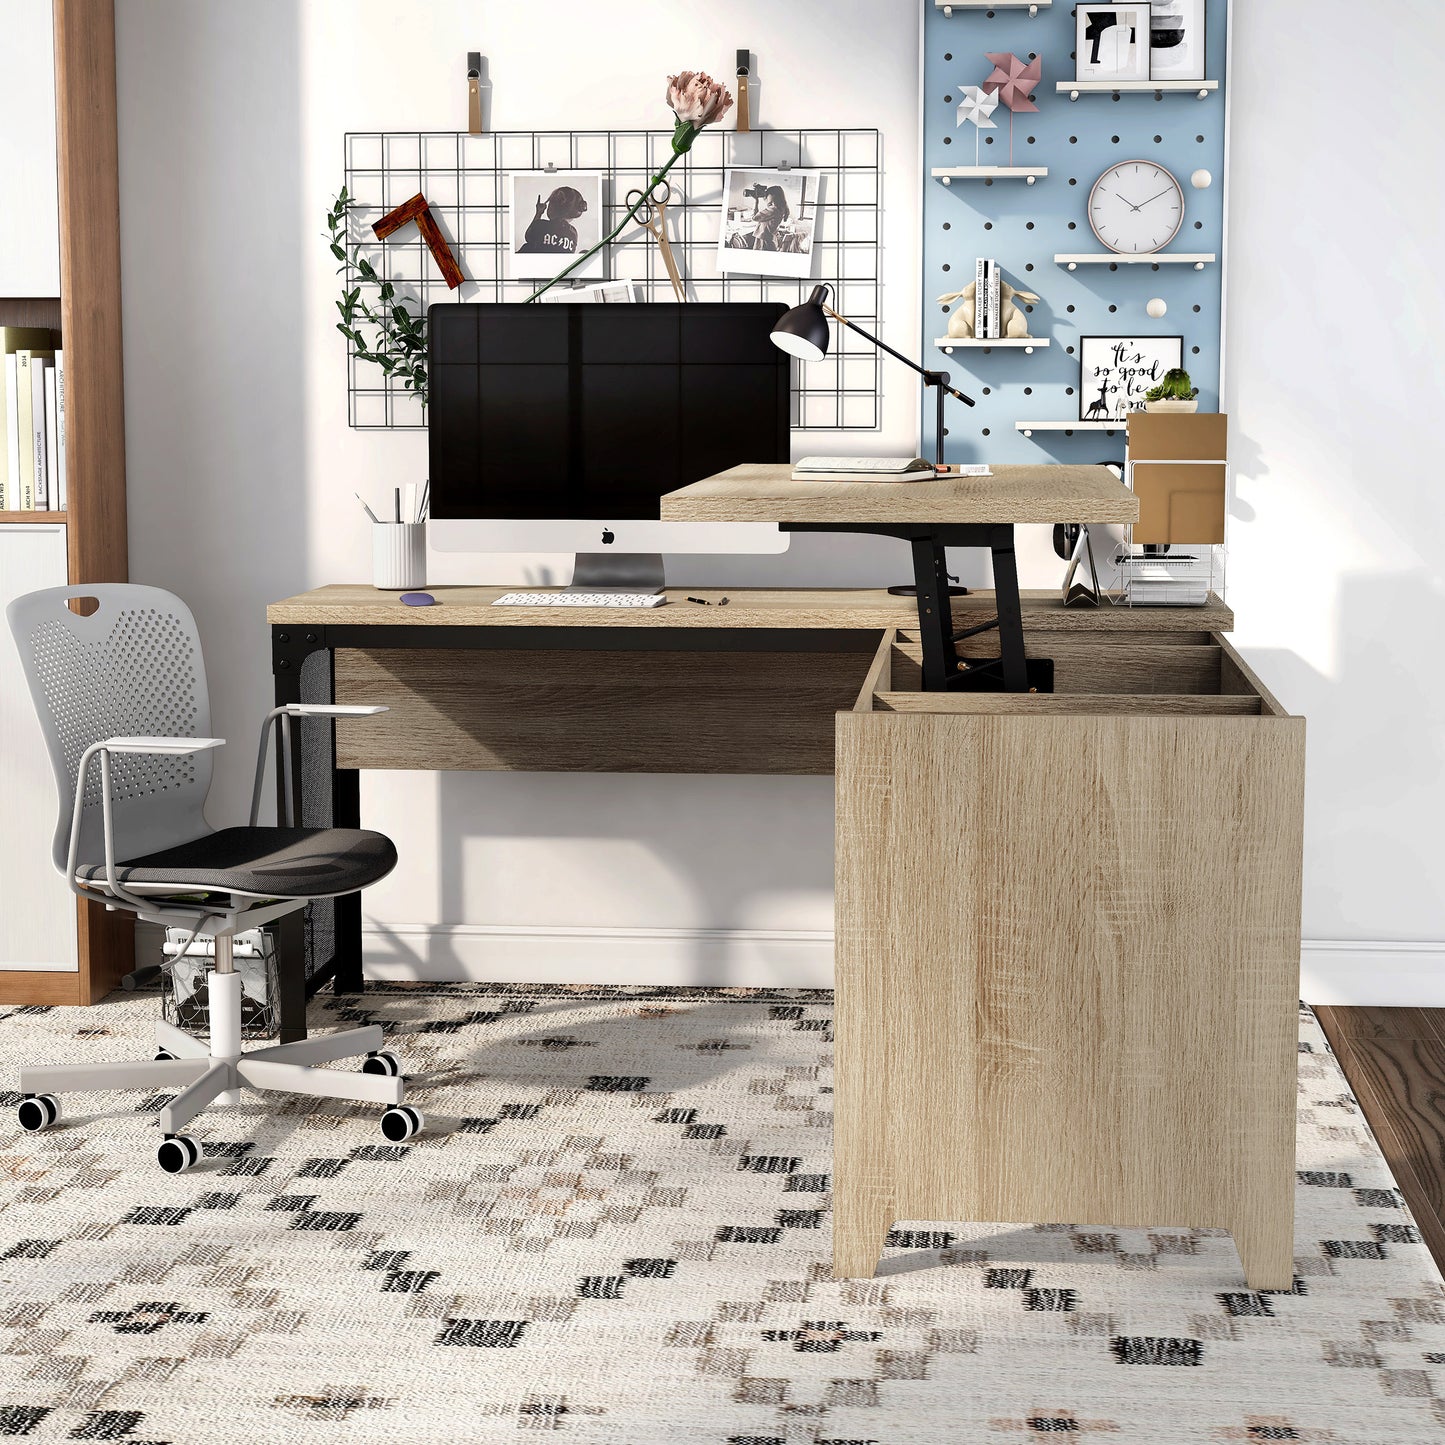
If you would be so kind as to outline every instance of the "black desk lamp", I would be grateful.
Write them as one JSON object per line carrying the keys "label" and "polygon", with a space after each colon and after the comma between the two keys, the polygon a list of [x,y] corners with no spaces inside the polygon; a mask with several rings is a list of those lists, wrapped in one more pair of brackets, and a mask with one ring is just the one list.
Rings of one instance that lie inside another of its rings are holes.
{"label": "black desk lamp", "polygon": [[846,327],[922,376],[926,385],[937,389],[936,431],[936,464],[940,470],[944,468],[944,403],[946,394],[971,407],[976,404],[974,400],[951,386],[949,373],[927,369],[892,348],[825,304],[830,282],[815,286],[809,299],[788,311],[778,320],[771,333],[771,339],[779,348],[805,362],[820,361],[827,353],[830,337],[829,317]]}

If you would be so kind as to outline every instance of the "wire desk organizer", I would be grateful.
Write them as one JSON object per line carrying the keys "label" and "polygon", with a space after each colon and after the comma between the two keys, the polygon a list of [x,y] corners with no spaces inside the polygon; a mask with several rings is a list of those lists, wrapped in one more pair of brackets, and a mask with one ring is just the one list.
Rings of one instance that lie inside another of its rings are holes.
{"label": "wire desk organizer", "polygon": [[[878,323],[880,298],[881,138],[877,129],[704,130],[668,175],[672,190],[667,212],[671,247],[690,301],[802,301],[820,279],[836,283],[836,309],[871,331]],[[512,171],[597,171],[603,175],[604,235],[623,218],[628,192],[642,189],[671,155],[671,130],[514,132],[357,132],[345,134],[345,184],[353,199],[348,218],[352,241],[363,241],[365,256],[408,305],[424,310],[437,301],[525,301],[542,282],[509,278],[509,176]],[[819,171],[812,273],[807,279],[719,274],[716,255],[727,169],[809,169]],[[839,327],[827,358],[796,371],[793,425],[802,430],[876,431],[880,424],[879,353]],[[420,400],[371,363],[359,361],[348,341],[349,424],[356,429],[410,429],[427,425]],[[414,228],[387,242],[375,241],[370,228],[382,215],[421,191],[469,279],[450,292]],[[633,281],[640,301],[673,301],[674,291],[654,235],[640,224],[627,228],[607,250],[607,278]],[[348,261],[346,286],[364,284]]]}

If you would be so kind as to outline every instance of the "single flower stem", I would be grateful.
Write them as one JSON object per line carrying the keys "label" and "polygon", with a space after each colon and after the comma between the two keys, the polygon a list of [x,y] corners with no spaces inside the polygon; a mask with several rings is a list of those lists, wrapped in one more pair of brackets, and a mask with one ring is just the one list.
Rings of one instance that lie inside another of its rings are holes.
{"label": "single flower stem", "polygon": [[669,171],[690,147],[692,137],[688,135],[686,147],[678,150],[676,137],[674,141],[674,152],[667,162],[654,176],[636,202],[631,205],[613,231],[572,262],[528,297],[528,302],[535,301],[544,293],[582,265],[592,256],[615,240],[627,225],[635,221],[638,212],[646,205],[651,204],[654,192],[665,179]]}

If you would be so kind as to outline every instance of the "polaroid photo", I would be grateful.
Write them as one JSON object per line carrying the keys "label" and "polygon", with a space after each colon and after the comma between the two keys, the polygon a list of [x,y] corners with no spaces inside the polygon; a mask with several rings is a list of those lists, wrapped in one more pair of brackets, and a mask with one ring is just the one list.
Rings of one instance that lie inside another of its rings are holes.
{"label": "polaroid photo", "polygon": [[[600,241],[604,222],[603,177],[600,172],[520,171],[509,174],[508,275],[513,278],[546,280],[554,276]],[[606,252],[599,252],[570,276],[605,276]]]}
{"label": "polaroid photo", "polygon": [[1151,7],[1151,80],[1203,80],[1206,76],[1206,0],[1155,0]]}
{"label": "polaroid photo", "polygon": [[590,303],[597,304],[636,303],[635,282],[628,280],[614,280],[581,287],[569,287],[565,281],[543,293],[538,299],[542,303]]}
{"label": "polaroid photo", "polygon": [[718,270],[724,274],[747,274],[806,279],[812,275],[814,246],[819,219],[820,171],[799,169],[731,169],[724,177],[723,208],[718,247]]}
{"label": "polaroid photo", "polygon": [[1151,77],[1151,7],[1148,3],[1125,4],[1081,4],[1076,7],[1076,79],[1082,81],[1148,81]]}

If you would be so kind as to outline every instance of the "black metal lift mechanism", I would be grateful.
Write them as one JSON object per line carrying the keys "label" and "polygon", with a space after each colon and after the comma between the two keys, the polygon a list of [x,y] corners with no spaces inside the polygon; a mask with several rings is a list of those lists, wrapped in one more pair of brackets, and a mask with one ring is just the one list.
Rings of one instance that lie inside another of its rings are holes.
{"label": "black metal lift mechanism", "polygon": [[[923,687],[925,691],[1054,692],[1054,667],[1052,659],[1026,657],[1012,523],[982,524],[781,523],[781,530],[793,532],[842,532],[881,535],[908,541],[912,552],[922,654]],[[993,562],[996,618],[955,632],[946,557],[947,546],[988,548]],[[995,629],[999,636],[999,657],[961,659],[956,644]]]}

